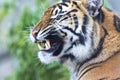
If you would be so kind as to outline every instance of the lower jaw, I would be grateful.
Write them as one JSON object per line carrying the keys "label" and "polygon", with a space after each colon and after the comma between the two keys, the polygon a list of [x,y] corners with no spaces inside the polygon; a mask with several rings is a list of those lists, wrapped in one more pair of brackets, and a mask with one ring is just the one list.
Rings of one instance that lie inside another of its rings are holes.
{"label": "lower jaw", "polygon": [[55,62],[52,60],[56,60],[51,56],[50,55],[43,53],[41,50],[38,54],[38,58],[39,58],[41,63],[48,64],[53,63],[51,62]]}

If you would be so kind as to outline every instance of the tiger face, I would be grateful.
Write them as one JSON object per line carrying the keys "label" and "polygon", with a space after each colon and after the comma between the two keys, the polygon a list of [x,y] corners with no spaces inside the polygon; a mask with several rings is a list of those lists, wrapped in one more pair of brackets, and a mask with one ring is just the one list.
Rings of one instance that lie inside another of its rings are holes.
{"label": "tiger face", "polygon": [[[63,63],[69,63],[74,62],[79,63],[84,61],[92,56],[93,51],[95,47],[94,41],[92,38],[94,37],[93,33],[94,29],[93,28],[95,24],[92,18],[98,14],[98,10],[101,8],[102,4],[102,0],[83,0],[79,1],[71,0],[63,0],[62,2],[52,6],[47,9],[44,14],[42,18],[34,27],[30,35],[31,40],[36,43],[37,43],[40,50],[38,53],[38,56],[41,62],[48,64],[53,62],[55,61]],[[89,3],[89,6],[85,6],[88,5]]]}

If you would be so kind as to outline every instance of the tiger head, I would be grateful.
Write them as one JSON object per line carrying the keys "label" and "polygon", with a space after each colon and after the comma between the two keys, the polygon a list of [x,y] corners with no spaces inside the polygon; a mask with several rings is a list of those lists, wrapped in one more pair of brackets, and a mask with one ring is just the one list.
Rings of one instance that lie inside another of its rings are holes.
{"label": "tiger head", "polygon": [[[99,42],[99,40],[96,36],[100,35],[99,34],[99,31],[95,33],[93,32],[98,29],[96,28],[95,30],[94,26],[99,26],[94,22],[93,18],[99,14],[99,11],[103,4],[103,1],[101,0],[79,0],[81,1],[75,0],[63,0],[62,2],[52,6],[47,9],[44,14],[42,18],[34,27],[30,35],[31,40],[36,43],[37,43],[40,50],[38,54],[38,56],[41,62],[48,64],[53,62],[55,61],[63,63],[75,62],[78,63],[85,61],[85,60],[90,58],[97,45],[98,42],[95,40],[98,39]],[[95,39],[93,38],[97,38]]]}

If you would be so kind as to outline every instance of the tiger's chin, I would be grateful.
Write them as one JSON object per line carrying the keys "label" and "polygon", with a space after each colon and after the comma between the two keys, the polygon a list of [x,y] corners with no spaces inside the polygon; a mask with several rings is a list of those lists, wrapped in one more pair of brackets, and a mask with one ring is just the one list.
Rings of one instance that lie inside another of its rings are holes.
{"label": "tiger's chin", "polygon": [[58,57],[56,56],[52,56],[51,54],[53,53],[50,54],[49,52],[49,54],[41,51],[39,52],[38,53],[38,57],[42,63],[47,64],[53,63],[54,61],[58,61]]}

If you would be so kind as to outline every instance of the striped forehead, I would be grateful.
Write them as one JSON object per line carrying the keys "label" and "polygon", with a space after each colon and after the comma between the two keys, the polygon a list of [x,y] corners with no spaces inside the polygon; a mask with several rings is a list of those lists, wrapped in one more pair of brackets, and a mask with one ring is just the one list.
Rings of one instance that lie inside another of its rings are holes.
{"label": "striped forehead", "polygon": [[72,12],[70,11],[74,12],[78,12],[78,11],[82,12],[80,6],[78,5],[82,5],[81,4],[80,0],[79,2],[75,1],[71,1],[73,2],[69,2],[59,3],[53,6],[54,8],[53,13],[53,17],[54,17],[60,14],[66,14],[68,12]]}
{"label": "striped forehead", "polygon": [[55,14],[60,13],[61,13],[65,11],[68,11],[71,7],[70,3],[66,2],[67,3],[60,3],[54,6],[54,9],[53,14],[57,15]]}

